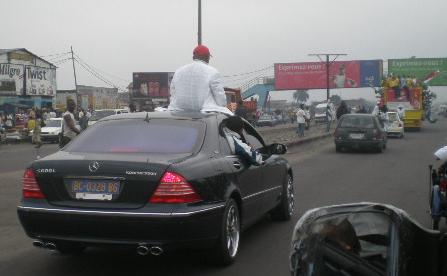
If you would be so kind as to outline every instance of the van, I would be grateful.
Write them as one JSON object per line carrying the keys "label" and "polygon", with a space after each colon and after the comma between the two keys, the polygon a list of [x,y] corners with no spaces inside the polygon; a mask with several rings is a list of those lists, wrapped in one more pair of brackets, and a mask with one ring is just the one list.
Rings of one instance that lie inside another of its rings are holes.
{"label": "van", "polygon": [[[328,104],[326,103],[319,103],[321,104],[317,104],[314,111],[314,119],[316,123],[319,123],[326,122],[326,111]],[[335,120],[335,109],[332,103],[329,103],[329,106],[332,117],[332,120]]]}

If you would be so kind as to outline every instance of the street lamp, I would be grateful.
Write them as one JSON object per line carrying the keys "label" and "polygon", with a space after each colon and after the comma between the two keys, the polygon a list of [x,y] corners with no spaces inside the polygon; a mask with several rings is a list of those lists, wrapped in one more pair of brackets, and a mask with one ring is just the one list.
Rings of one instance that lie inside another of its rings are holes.
{"label": "street lamp", "polygon": [[[321,56],[325,56],[326,58],[326,62],[325,60],[326,66],[326,79],[327,97],[327,102],[329,102],[330,95],[329,80],[329,69],[331,64],[340,56],[345,56],[348,54],[309,54],[309,56],[316,56],[321,60],[319,61],[324,62]],[[330,56],[335,56],[335,57],[331,62],[330,60]]]}
{"label": "street lamp", "polygon": [[202,33],[201,26],[202,28],[201,19],[201,0],[198,0],[198,45],[201,45],[202,43]]}

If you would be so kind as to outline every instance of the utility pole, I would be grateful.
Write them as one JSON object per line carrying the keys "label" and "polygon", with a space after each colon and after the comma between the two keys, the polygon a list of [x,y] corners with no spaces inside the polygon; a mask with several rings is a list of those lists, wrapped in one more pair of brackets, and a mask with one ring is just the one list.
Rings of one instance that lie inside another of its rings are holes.
{"label": "utility pole", "polygon": [[[329,86],[330,80],[329,72],[331,64],[340,56],[345,56],[348,54],[309,54],[309,56],[317,56],[320,60],[321,62],[325,62],[326,70],[326,84],[327,96],[327,100],[329,103],[330,94],[330,90]],[[333,60],[331,62],[330,60],[330,56],[335,56]],[[326,57],[325,61],[323,61],[322,56],[324,56]]]}
{"label": "utility pole", "polygon": [[74,78],[75,83],[75,87],[76,95],[78,94],[77,86],[77,82],[76,73],[74,59],[74,55],[72,45],[71,47],[71,56],[73,68]]}
{"label": "utility pole", "polygon": [[201,0],[198,0],[198,45],[201,45],[202,43],[202,31],[201,8]]}

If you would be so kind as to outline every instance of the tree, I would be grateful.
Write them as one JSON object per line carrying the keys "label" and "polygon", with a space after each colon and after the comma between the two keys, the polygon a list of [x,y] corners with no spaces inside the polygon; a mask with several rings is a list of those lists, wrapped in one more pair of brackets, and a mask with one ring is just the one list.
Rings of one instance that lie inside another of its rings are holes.
{"label": "tree", "polygon": [[309,95],[307,91],[308,90],[296,90],[293,95],[294,101],[297,103],[305,103],[309,99]]}
{"label": "tree", "polygon": [[330,100],[333,104],[337,106],[341,103],[342,99],[341,98],[339,95],[333,94],[335,95],[330,96]]}

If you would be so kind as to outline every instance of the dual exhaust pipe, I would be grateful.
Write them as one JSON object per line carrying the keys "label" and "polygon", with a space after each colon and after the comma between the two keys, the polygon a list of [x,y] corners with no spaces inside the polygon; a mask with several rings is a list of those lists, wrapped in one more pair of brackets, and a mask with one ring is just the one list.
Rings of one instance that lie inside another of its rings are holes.
{"label": "dual exhaust pipe", "polygon": [[[136,251],[138,255],[143,256],[150,254],[154,256],[158,256],[163,255],[164,251],[161,247],[157,246],[150,246],[145,244],[141,244],[137,246]],[[57,247],[55,243],[51,242],[45,242],[40,240],[36,240],[32,243],[34,247],[39,248],[46,249],[52,251],[56,251]]]}
{"label": "dual exhaust pipe", "polygon": [[38,248],[47,249],[51,251],[56,251],[57,249],[57,247],[55,243],[51,242],[45,242],[38,240],[32,242],[33,246]]}
{"label": "dual exhaust pipe", "polygon": [[143,244],[137,246],[136,250],[138,255],[143,256],[150,254],[154,256],[159,256],[164,253],[164,251],[161,247],[157,246],[151,246]]}

